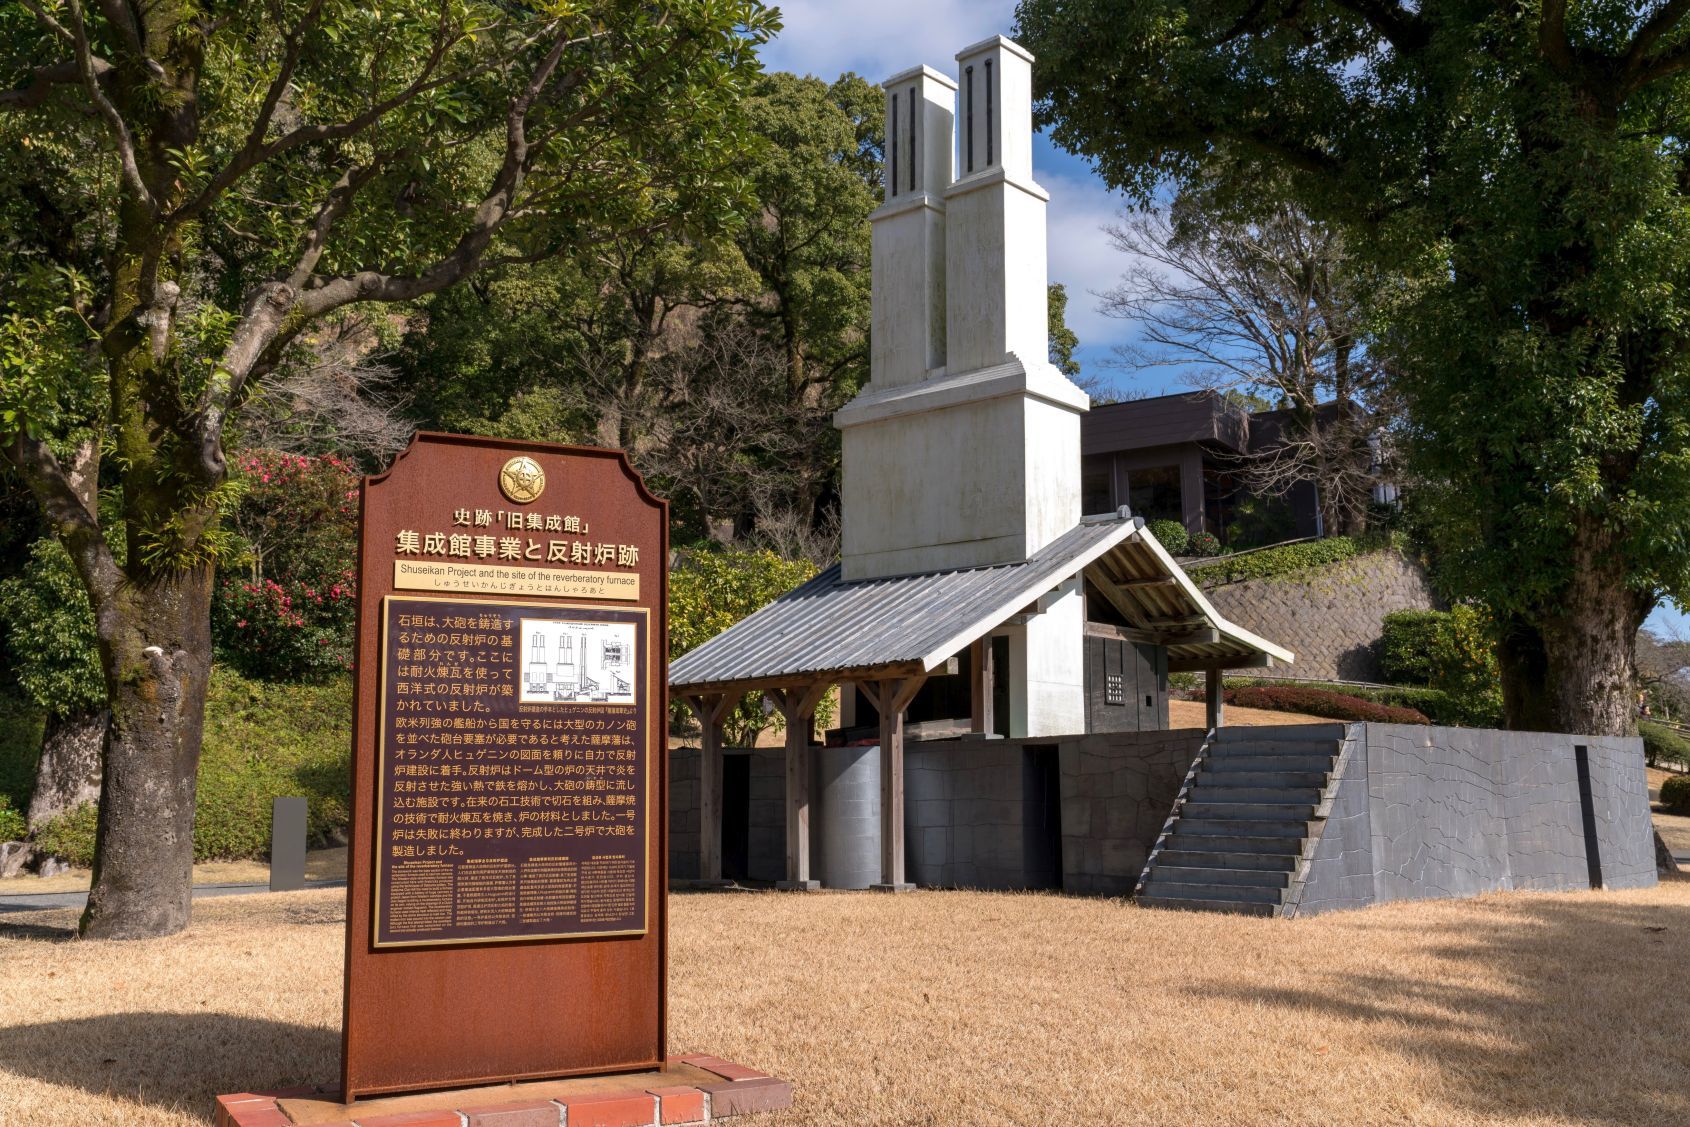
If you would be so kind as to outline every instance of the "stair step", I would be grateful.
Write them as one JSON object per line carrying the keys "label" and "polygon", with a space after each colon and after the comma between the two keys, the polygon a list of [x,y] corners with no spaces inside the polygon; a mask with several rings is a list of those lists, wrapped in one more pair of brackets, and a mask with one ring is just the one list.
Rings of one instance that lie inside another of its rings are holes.
{"label": "stair step", "polygon": [[1208,801],[1188,801],[1181,807],[1180,818],[1225,819],[1245,821],[1282,821],[1301,824],[1312,819],[1316,806],[1314,801],[1299,803]]}
{"label": "stair step", "polygon": [[1163,881],[1154,873],[1143,884],[1143,894],[1161,898],[1245,902],[1277,905],[1283,901],[1284,889],[1270,888],[1241,885],[1192,881]]}
{"label": "stair step", "polygon": [[1208,834],[1195,831],[1188,826],[1176,823],[1176,827],[1166,840],[1165,850],[1222,854],[1245,853],[1266,857],[1301,858],[1306,848],[1304,837],[1289,835],[1232,836],[1228,834]]}
{"label": "stair step", "polygon": [[1277,905],[1234,901],[1192,899],[1158,896],[1144,893],[1135,898],[1139,907],[1167,910],[1208,911],[1270,917],[1276,914]]}
{"label": "stair step", "polygon": [[1188,795],[1188,803],[1232,803],[1286,805],[1302,804],[1312,806],[1320,803],[1322,786],[1236,786],[1200,780]]}
{"label": "stair step", "polygon": [[1339,753],[1342,741],[1337,739],[1283,740],[1262,740],[1226,741],[1210,744],[1208,755],[1213,758],[1236,758],[1315,755],[1334,756]]}
{"label": "stair step", "polygon": [[1334,740],[1345,738],[1351,724],[1344,721],[1321,721],[1303,724],[1274,725],[1270,727],[1221,727],[1217,733],[1217,743],[1245,743],[1269,740],[1283,741]]}
{"label": "stair step", "polygon": [[1165,853],[1159,856],[1146,883],[1147,887],[1166,883],[1185,884],[1215,884],[1282,889],[1289,886],[1291,875],[1288,871],[1277,871],[1255,868],[1237,868],[1202,866],[1188,866],[1167,863]]}
{"label": "stair step", "polygon": [[1247,869],[1288,873],[1294,870],[1299,858],[1297,854],[1241,851],[1179,849],[1165,847],[1156,857],[1155,865],[1159,868],[1164,865],[1178,868]]}
{"label": "stair step", "polygon": [[1324,787],[1330,775],[1330,769],[1257,771],[1253,770],[1233,770],[1213,771],[1206,764],[1196,777],[1195,782],[1197,786],[1212,784],[1233,787]]}
{"label": "stair step", "polygon": [[1183,812],[1176,825],[1180,831],[1198,836],[1251,838],[1256,837],[1271,837],[1299,841],[1309,835],[1313,827],[1307,821],[1241,819],[1229,817],[1200,817]]}
{"label": "stair step", "polygon": [[1205,759],[1200,775],[1206,772],[1218,775],[1239,772],[1259,773],[1266,772],[1318,772],[1322,774],[1331,773],[1336,761],[1336,755],[1303,754],[1299,755],[1227,756],[1211,756]]}

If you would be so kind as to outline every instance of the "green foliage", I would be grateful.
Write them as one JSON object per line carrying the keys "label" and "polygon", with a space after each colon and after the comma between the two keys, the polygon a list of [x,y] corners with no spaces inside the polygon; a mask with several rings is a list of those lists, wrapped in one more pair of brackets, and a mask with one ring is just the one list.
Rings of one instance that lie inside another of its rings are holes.
{"label": "green foliage", "polygon": [[1313,687],[1280,683],[1242,687],[1224,692],[1227,702],[1238,706],[1301,713],[1339,720],[1405,724],[1429,724],[1430,720],[1423,714],[1412,708],[1385,705],[1351,694]]}
{"label": "green foliage", "polygon": [[0,796],[4,796],[16,810],[27,810],[33,794],[36,773],[44,731],[45,713],[40,707],[14,690],[0,690]]}
{"label": "green foliage", "polygon": [[243,678],[233,670],[214,669],[207,712],[204,748],[199,769],[195,830],[196,860],[267,856],[272,798],[303,795],[308,801],[308,832],[315,841],[345,828],[349,818],[351,679],[343,676],[320,686],[271,683]]}
{"label": "green foliage", "polygon": [[1280,498],[1251,495],[1240,498],[1232,509],[1232,521],[1227,526],[1228,545],[1235,551],[1277,544],[1294,538],[1296,534],[1295,515],[1290,505]]}
{"label": "green foliage", "polygon": [[1248,580],[1274,578],[1290,575],[1309,568],[1324,566],[1344,561],[1370,551],[1381,550],[1382,542],[1376,539],[1335,536],[1317,540],[1298,542],[1238,555],[1190,569],[1188,574],[1198,584],[1205,587]]}
{"label": "green foliage", "polygon": [[1670,727],[1652,720],[1638,720],[1638,731],[1644,745],[1646,760],[1649,766],[1654,767],[1667,763],[1677,764],[1684,768],[1690,768],[1690,738]]}
{"label": "green foliage", "polygon": [[73,567],[68,553],[56,538],[42,538],[32,545],[27,563],[19,574],[0,582],[0,621],[19,686],[39,708],[62,716],[104,707],[106,690],[98,655],[94,616],[87,593]]}
{"label": "green foliage", "polygon": [[1018,38],[1038,57],[1039,117],[1057,143],[1088,158],[1108,183],[1147,204],[1168,186],[1210,185],[1221,199],[1278,183],[1318,221],[1334,225],[1379,279],[1371,352],[1390,363],[1407,409],[1399,446],[1451,595],[1486,604],[1508,628],[1523,673],[1536,645],[1553,684],[1548,720],[1613,724],[1630,686],[1629,667],[1589,669],[1592,649],[1622,654],[1658,594],[1690,595],[1690,333],[1690,193],[1680,121],[1690,92],[1684,8],[1603,1],[1584,5],[1255,5],[1177,0],[1114,6],[1090,0],[1022,0]]}
{"label": "green foliage", "polygon": [[1186,552],[1190,541],[1189,534],[1181,522],[1168,519],[1159,519],[1148,522],[1146,529],[1171,555],[1181,555]]}
{"label": "green foliage", "polygon": [[82,313],[90,297],[87,279],[71,266],[53,268],[35,262],[22,266],[17,275],[0,282],[0,436],[22,430],[36,438],[62,431],[66,424],[78,424],[99,386],[81,352],[95,335]]}
{"label": "green foliage", "polygon": [[27,835],[27,821],[23,812],[13,807],[9,796],[0,792],[0,842],[21,840]]}
{"label": "green foliage", "polygon": [[[670,573],[669,602],[670,657],[673,661],[817,574],[815,565],[806,561],[787,561],[767,550],[714,552],[701,550],[684,553]],[[747,744],[773,722],[756,694],[748,694],[727,717],[725,726],[729,742]]]}
{"label": "green foliage", "polygon": [[61,859],[75,866],[90,867],[94,862],[97,828],[97,806],[92,803],[85,803],[43,823],[35,833],[33,840],[38,851]]}
{"label": "green foliage", "polygon": [[1204,530],[1190,536],[1188,549],[1194,556],[1207,557],[1220,554],[1222,550],[1221,542],[1211,533]]}
{"label": "green foliage", "polygon": [[1463,704],[1460,723],[1490,727],[1489,718],[1500,717],[1503,708],[1492,619],[1482,609],[1460,603],[1449,611],[1398,611],[1384,616],[1381,655],[1382,674],[1390,681],[1434,689]]}
{"label": "green foliage", "polygon": [[336,456],[307,457],[270,451],[245,451],[236,462],[241,495],[230,521],[244,543],[239,564],[247,574],[222,575],[215,592],[212,611],[213,635],[220,658],[251,677],[323,681],[350,667],[356,611],[355,566],[358,476],[352,466]]}
{"label": "green foliage", "polygon": [[1081,375],[1081,365],[1073,354],[1079,346],[1078,336],[1067,325],[1065,316],[1068,300],[1065,284],[1051,283],[1048,287],[1048,313],[1049,359],[1066,377],[1072,379]]}
{"label": "green foliage", "polygon": [[1662,805],[1668,812],[1683,815],[1690,815],[1690,776],[1680,775],[1669,778],[1663,782],[1660,792],[1660,800]]}

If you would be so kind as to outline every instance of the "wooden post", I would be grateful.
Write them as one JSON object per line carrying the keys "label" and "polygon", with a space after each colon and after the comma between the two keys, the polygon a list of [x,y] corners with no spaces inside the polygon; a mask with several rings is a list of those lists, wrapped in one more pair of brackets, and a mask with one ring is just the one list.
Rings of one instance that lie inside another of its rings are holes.
{"label": "wooden post", "polygon": [[815,711],[829,686],[823,683],[803,688],[766,690],[765,695],[781,713],[785,724],[785,781],[786,879],[777,883],[777,889],[807,891],[819,888],[819,883],[811,878],[809,789],[811,770],[810,741]]}
{"label": "wooden post", "polygon": [[702,730],[699,779],[700,843],[699,880],[705,882],[722,883],[723,733],[722,719],[735,698],[724,692],[685,697],[686,702],[700,722]]}
{"label": "wooden post", "polygon": [[992,639],[988,636],[972,643],[970,649],[971,673],[971,732],[989,737],[995,731],[994,701],[995,681]]}
{"label": "wooden post", "polygon": [[1211,667],[1205,671],[1206,726],[1211,731],[1217,731],[1224,721],[1224,699],[1222,693],[1222,669]]}
{"label": "wooden post", "polygon": [[881,680],[871,688],[865,686],[880,715],[881,828],[882,882],[873,888],[879,891],[906,891],[914,887],[905,881],[904,762],[904,713],[925,680],[925,674],[905,678]]}

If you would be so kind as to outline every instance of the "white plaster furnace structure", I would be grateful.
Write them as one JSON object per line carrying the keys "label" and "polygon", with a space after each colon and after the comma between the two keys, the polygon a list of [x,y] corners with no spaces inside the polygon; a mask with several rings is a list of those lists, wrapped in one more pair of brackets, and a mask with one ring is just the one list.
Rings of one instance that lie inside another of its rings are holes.
{"label": "white plaster furnace structure", "polygon": [[[958,52],[955,80],[923,65],[886,80],[886,203],[873,214],[871,383],[834,417],[843,439],[843,578],[846,582],[1025,561],[1080,522],[1080,418],[1089,398],[1048,362],[1046,194],[1032,179],[1031,55],[1007,38],[995,36]],[[1084,731],[1084,596],[1077,575],[1040,600],[1040,612],[1002,630],[1009,638],[1010,728],[1018,736]]]}

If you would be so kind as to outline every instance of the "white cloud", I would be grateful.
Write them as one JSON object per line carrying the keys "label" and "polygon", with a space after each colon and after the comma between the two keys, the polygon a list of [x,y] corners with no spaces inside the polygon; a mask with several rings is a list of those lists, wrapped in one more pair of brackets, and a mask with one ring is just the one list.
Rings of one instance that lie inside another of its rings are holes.
{"label": "white cloud", "polygon": [[1066,285],[1068,296],[1067,323],[1093,355],[1131,336],[1128,324],[1116,318],[1107,317],[1097,311],[1098,299],[1094,294],[1113,288],[1129,264],[1127,256],[1115,249],[1101,227],[1117,221],[1124,200],[1096,178],[1035,169],[1035,178],[1050,194],[1047,228],[1049,277],[1052,282]]}
{"label": "white cloud", "polygon": [[925,63],[947,74],[953,70],[956,51],[995,34],[1009,34],[1014,24],[1014,0],[790,0],[778,4],[785,28],[762,53],[767,67],[831,79],[849,69],[875,84],[908,67]]}

